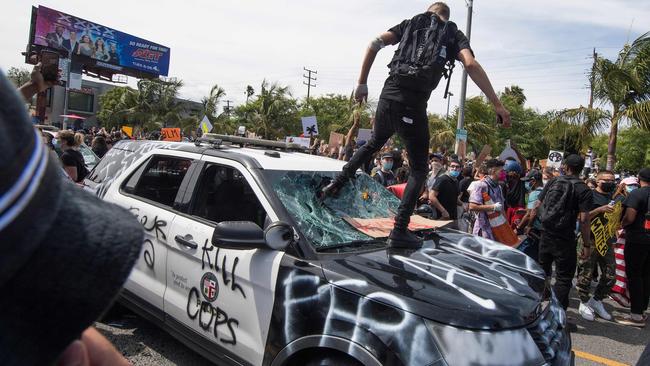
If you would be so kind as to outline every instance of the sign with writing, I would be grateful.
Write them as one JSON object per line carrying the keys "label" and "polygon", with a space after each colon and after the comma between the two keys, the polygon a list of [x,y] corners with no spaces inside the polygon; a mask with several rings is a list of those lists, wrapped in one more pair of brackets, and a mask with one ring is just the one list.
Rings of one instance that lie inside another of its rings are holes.
{"label": "sign with writing", "polygon": [[548,156],[546,163],[547,168],[548,167],[552,167],[558,169],[560,168],[563,160],[563,153],[562,151],[550,150]]}
{"label": "sign with writing", "polygon": [[615,238],[621,222],[621,218],[623,210],[622,201],[619,201],[614,204],[612,213],[602,213],[594,217],[591,221],[591,232],[594,239],[595,247],[598,253],[602,256],[606,255],[610,242]]}
{"label": "sign with writing", "polygon": [[468,132],[464,129],[457,129],[456,132],[456,140],[459,141],[467,141]]}
{"label": "sign with writing", "polygon": [[316,116],[309,116],[307,117],[303,117],[301,118],[303,130],[303,134],[305,137],[310,136],[318,136],[318,128],[317,123]]}
{"label": "sign with writing", "polygon": [[152,74],[167,76],[168,72],[170,59],[170,52],[169,48],[117,30],[65,13],[43,6],[33,9],[32,17],[35,19],[30,36],[30,43],[66,51],[70,54],[103,68],[120,71],[124,68],[142,71]]}
{"label": "sign with writing", "polygon": [[133,135],[133,128],[128,126],[122,126],[121,129],[121,131],[128,135],[128,136],[130,139]]}
{"label": "sign with writing", "polygon": [[364,141],[368,142],[372,136],[372,130],[370,129],[359,129],[357,138],[357,142],[360,141]]}
{"label": "sign with writing", "polygon": [[161,130],[161,134],[164,141],[173,141],[180,142],[181,140],[181,135],[180,128],[162,128]]}
{"label": "sign with writing", "polygon": [[288,143],[298,144],[299,145],[308,148],[310,147],[310,138],[308,137],[302,137],[288,136],[285,138],[285,142]]}
{"label": "sign with writing", "polygon": [[329,146],[332,147],[338,147],[342,145],[344,137],[345,137],[343,134],[334,132],[330,132],[329,142]]}

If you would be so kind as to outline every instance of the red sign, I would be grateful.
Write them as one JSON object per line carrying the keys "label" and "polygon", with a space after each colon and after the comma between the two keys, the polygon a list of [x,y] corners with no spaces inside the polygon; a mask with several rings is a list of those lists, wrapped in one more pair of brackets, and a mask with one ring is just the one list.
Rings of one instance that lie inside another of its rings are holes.
{"label": "red sign", "polygon": [[164,141],[171,141],[180,142],[181,140],[181,135],[180,128],[162,128],[161,130],[161,134],[163,138]]}

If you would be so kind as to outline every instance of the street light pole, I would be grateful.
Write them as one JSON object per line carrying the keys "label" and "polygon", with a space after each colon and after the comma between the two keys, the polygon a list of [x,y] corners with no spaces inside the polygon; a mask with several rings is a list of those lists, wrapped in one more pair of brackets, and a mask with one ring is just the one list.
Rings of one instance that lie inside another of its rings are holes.
{"label": "street light pole", "polygon": [[[466,70],[464,68],[462,76],[460,96],[459,105],[459,112],[457,125],[457,129],[464,129],[464,108],[466,96],[467,80],[468,75]],[[469,42],[471,38],[472,11],[473,7],[473,0],[467,0],[468,12],[467,17],[466,36]],[[455,148],[455,152],[458,153],[459,147],[458,139]]]}
{"label": "street light pole", "polygon": [[448,92],[447,95],[448,104],[447,107],[446,119],[448,120],[449,118],[450,102],[450,98],[448,97],[454,96],[454,94],[450,92]]}

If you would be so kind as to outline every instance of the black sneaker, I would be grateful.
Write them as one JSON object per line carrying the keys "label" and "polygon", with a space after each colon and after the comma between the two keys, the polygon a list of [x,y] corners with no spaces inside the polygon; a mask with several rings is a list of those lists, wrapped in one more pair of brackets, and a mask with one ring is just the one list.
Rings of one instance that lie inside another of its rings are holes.
{"label": "black sneaker", "polygon": [[334,178],[329,184],[324,187],[318,192],[318,196],[320,199],[324,199],[328,197],[336,197],[343,186],[345,181],[340,179]]}
{"label": "black sneaker", "polygon": [[390,233],[387,241],[390,247],[395,248],[402,248],[419,249],[423,243],[422,239],[410,231],[406,229],[400,229],[394,228]]}

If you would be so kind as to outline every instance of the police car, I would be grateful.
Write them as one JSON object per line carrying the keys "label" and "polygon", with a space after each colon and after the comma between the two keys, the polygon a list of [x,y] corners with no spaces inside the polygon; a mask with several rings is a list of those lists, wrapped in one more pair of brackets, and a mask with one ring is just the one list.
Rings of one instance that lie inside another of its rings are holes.
{"label": "police car", "polygon": [[145,231],[143,251],[121,295],[121,302],[217,364],[250,365],[564,365],[574,364],[564,312],[546,283],[542,269],[525,255],[501,244],[449,229],[423,231],[424,245],[418,250],[389,248],[384,239],[367,236],[345,221],[346,217],[368,218],[391,217],[400,202],[366,174],[361,173],[342,190],[339,197],[320,201],[314,193],[339,172],[344,162],[302,153],[297,145],[209,134],[195,144],[154,141],[120,141],[102,159],[85,181],[88,188],[104,199],[127,208],[141,223]]}

